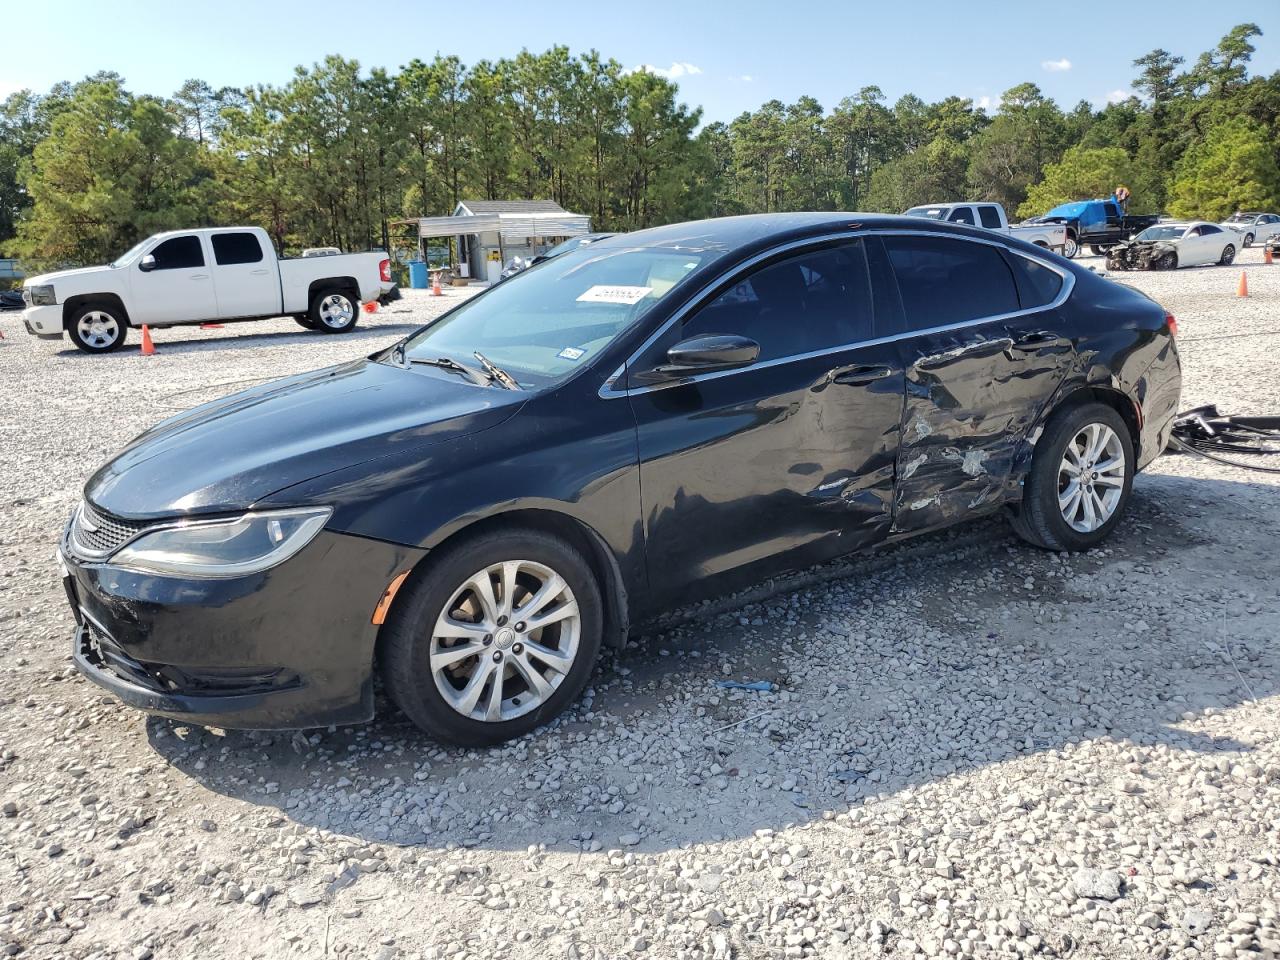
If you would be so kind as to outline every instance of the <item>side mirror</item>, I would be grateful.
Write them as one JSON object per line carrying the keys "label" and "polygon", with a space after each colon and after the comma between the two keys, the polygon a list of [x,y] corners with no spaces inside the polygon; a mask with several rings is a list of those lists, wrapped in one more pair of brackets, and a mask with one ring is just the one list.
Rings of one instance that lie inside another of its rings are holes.
{"label": "side mirror", "polygon": [[651,371],[638,375],[636,379],[645,384],[651,384],[676,380],[699,373],[734,369],[744,367],[756,361],[760,352],[760,346],[756,341],[737,335],[710,334],[689,338],[669,348],[666,358],[667,362]]}
{"label": "side mirror", "polygon": [[147,254],[141,258],[139,265],[139,269],[144,272],[149,272],[155,269],[157,264],[155,257],[151,254]]}

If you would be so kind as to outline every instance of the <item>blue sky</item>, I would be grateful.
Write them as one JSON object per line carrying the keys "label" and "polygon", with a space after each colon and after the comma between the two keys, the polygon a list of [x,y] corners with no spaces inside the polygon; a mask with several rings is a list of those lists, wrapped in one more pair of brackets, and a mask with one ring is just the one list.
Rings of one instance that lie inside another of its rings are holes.
{"label": "blue sky", "polygon": [[392,69],[413,58],[455,53],[467,64],[562,43],[579,53],[594,48],[631,68],[645,64],[675,76],[684,102],[704,108],[704,121],[727,120],[774,97],[789,102],[808,93],[829,107],[867,84],[879,85],[891,101],[909,91],[931,101],[954,93],[994,107],[1002,90],[1031,79],[1067,109],[1083,98],[1099,105],[1130,90],[1133,58],[1161,46],[1192,61],[1238,22],[1253,21],[1263,29],[1252,69],[1267,74],[1280,68],[1280,3],[1205,3],[1201,0],[1048,3],[1038,0],[975,2],[811,0],[801,3],[706,0],[537,0],[518,4],[383,2],[220,2],[169,18],[154,3],[58,0],[56,24],[33,12],[8,42],[0,62],[0,96],[26,86],[37,90],[105,68],[120,72],[135,91],[169,95],[188,77],[197,76],[217,86],[287,81],[294,64],[309,64],[331,52]]}

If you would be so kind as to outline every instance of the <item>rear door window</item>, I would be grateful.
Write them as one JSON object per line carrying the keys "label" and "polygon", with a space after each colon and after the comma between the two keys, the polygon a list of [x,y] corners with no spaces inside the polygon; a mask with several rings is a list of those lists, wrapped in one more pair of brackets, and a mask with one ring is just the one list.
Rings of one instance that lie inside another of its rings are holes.
{"label": "rear door window", "polygon": [[204,267],[205,261],[199,237],[194,235],[171,237],[157,245],[149,254],[155,258],[155,270],[186,269]]}
{"label": "rear door window", "polygon": [[263,252],[260,243],[254,234],[247,232],[218,233],[212,236],[212,243],[215,260],[218,265],[231,265],[262,262]]}
{"label": "rear door window", "polygon": [[978,207],[982,226],[989,229],[1001,229],[1001,221],[999,212],[996,207],[988,205]]}
{"label": "rear door window", "polygon": [[1020,308],[1013,274],[997,247],[989,244],[955,238],[889,235],[882,238],[897,281],[908,330],[921,330],[1017,312]]}
{"label": "rear door window", "polygon": [[969,225],[976,225],[973,216],[972,211],[967,207],[959,207],[954,210],[948,218],[948,222],[957,223],[961,223]]}

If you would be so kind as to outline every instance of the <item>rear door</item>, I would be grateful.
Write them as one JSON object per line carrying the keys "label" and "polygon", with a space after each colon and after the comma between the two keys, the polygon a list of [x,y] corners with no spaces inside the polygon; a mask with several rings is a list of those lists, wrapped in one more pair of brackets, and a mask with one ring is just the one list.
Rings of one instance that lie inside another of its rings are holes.
{"label": "rear door", "polygon": [[900,446],[894,532],[916,531],[944,525],[1015,495],[1020,471],[1031,453],[1027,434],[1069,370],[1074,352],[1054,308],[1068,292],[1066,275],[1041,261],[1009,251],[1000,244],[955,237],[887,234],[881,238],[898,296],[877,297],[877,323],[885,310],[892,315],[884,321],[901,329],[899,362],[903,364],[906,390]]}
{"label": "rear door", "polygon": [[273,250],[264,250],[258,235],[249,231],[212,232],[210,239],[214,260],[214,274],[220,318],[226,319],[272,315],[281,311],[281,294]]}
{"label": "rear door", "polygon": [[701,375],[653,388],[633,387],[628,396],[637,421],[643,508],[651,592],[655,599],[675,597],[705,578],[750,565],[792,565],[843,553],[884,538],[890,528],[903,384],[896,344],[876,340],[862,240],[845,240],[776,256],[732,277],[698,306],[676,319],[629,366],[629,378],[662,363],[667,349],[681,340],[701,334],[737,334],[755,339],[762,351],[756,363],[745,368]]}
{"label": "rear door", "polygon": [[[162,325],[214,319],[217,315],[217,303],[207,252],[198,234],[170,236],[157,243],[132,269],[130,275],[131,301],[128,306],[131,321],[135,326],[143,324]],[[154,258],[154,267],[149,270],[142,269],[142,261],[148,257]]]}

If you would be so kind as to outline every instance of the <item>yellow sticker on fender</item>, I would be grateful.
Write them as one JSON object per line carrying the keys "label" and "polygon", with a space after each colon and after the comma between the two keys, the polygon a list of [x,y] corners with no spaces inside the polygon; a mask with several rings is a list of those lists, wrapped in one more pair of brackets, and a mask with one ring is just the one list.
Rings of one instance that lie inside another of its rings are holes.
{"label": "yellow sticker on fender", "polygon": [[588,302],[611,303],[629,305],[634,304],[649,294],[653,288],[648,286],[616,285],[593,285],[575,299],[580,302]]}

